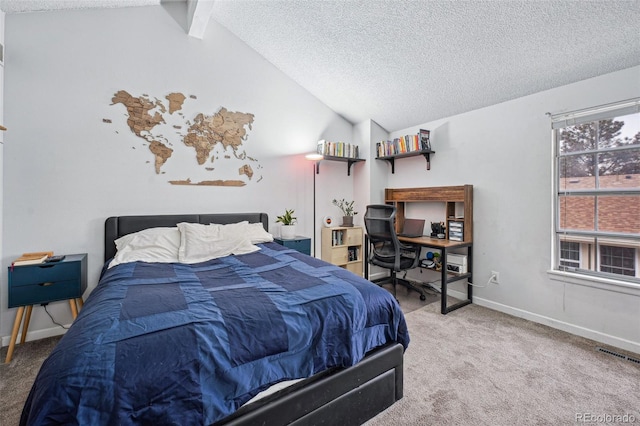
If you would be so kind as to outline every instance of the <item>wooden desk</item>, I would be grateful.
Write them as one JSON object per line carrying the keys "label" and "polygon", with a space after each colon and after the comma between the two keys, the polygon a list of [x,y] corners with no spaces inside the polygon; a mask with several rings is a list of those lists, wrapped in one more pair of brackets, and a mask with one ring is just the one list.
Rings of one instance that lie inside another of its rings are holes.
{"label": "wooden desk", "polygon": [[[446,314],[454,310],[472,303],[472,242],[459,242],[442,239],[432,238],[427,236],[413,238],[403,237],[397,237],[401,242],[419,245],[423,247],[437,249],[441,251],[441,313]],[[467,248],[467,273],[462,274],[447,272],[447,253],[452,249],[459,249],[462,248]],[[448,284],[467,279],[467,298],[455,304],[448,306],[447,302]],[[368,253],[369,247],[368,238],[365,234],[365,260],[368,260]],[[365,279],[369,277],[368,261],[365,261]]]}
{"label": "wooden desk", "polygon": [[[441,282],[441,313],[445,314],[468,304],[472,303],[472,256],[473,234],[473,185],[467,184],[456,186],[406,188],[385,188],[385,203],[396,206],[396,233],[400,233],[406,216],[406,208],[408,203],[420,203],[433,202],[444,203],[444,221],[447,225],[447,236],[451,221],[461,222],[463,227],[463,241],[455,241],[447,239],[440,239],[424,236],[415,238],[399,237],[400,241],[425,247],[440,250],[442,259]],[[451,249],[467,248],[467,274],[447,273],[447,254]],[[467,279],[467,299],[447,307],[447,289],[448,283]],[[365,239],[365,277],[368,277],[368,239]],[[456,204],[462,204],[463,218],[456,217]]]}

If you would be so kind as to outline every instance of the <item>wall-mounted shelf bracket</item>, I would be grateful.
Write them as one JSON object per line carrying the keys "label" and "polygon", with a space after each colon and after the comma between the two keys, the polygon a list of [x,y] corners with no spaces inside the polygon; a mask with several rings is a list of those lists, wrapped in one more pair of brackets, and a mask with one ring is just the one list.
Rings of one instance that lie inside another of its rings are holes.
{"label": "wall-mounted shelf bracket", "polygon": [[[365,161],[364,159],[359,159],[343,157],[328,156],[324,156],[323,159],[325,160],[336,161],[347,162],[347,175],[350,176],[350,172],[351,168],[352,165],[358,162]],[[319,165],[321,160],[317,161],[316,160],[315,166],[316,170],[316,174],[319,174]]]}
{"label": "wall-mounted shelf bracket", "polygon": [[428,152],[426,152],[422,154],[425,158],[426,162],[426,170],[430,170],[430,153]]}
{"label": "wall-mounted shelf bracket", "polygon": [[391,166],[391,171],[393,175],[395,172],[395,158],[385,158],[385,159]]}
{"label": "wall-mounted shelf bracket", "polygon": [[424,156],[427,164],[426,166],[426,170],[430,170],[430,154],[435,153],[434,151],[428,150],[423,150],[419,151],[413,151],[411,152],[382,157],[375,158],[379,160],[384,160],[388,162],[391,166],[391,173],[394,174],[395,172],[395,159],[399,158],[414,157],[412,156],[422,155]]}

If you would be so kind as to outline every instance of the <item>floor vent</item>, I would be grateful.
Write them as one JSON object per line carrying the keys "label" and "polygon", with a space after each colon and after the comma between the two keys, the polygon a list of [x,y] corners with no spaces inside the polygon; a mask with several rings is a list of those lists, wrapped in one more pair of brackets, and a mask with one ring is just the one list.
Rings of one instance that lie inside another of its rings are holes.
{"label": "floor vent", "polygon": [[601,352],[617,357],[621,359],[629,361],[634,363],[640,365],[640,360],[636,358],[630,357],[626,355],[622,354],[609,350],[605,349],[601,347],[597,347],[596,349]]}

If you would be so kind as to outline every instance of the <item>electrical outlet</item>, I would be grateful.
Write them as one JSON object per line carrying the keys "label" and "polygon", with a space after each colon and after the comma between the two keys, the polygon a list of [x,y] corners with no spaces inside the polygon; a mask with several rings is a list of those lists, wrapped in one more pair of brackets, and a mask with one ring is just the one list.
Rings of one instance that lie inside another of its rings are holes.
{"label": "electrical outlet", "polygon": [[490,283],[497,284],[499,284],[499,272],[495,271],[491,271],[491,274]]}

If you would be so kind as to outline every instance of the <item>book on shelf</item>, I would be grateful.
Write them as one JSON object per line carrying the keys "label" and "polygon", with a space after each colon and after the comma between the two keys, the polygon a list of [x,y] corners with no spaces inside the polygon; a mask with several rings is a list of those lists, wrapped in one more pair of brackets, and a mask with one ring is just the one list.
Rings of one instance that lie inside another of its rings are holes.
{"label": "book on shelf", "polygon": [[328,156],[350,158],[359,159],[359,149],[357,145],[349,143],[341,142],[332,142],[324,140],[320,140],[317,144],[317,153],[324,156]]}
{"label": "book on shelf", "polygon": [[352,247],[348,247],[348,261],[350,262],[359,260],[359,247],[354,246]]}
{"label": "book on shelf", "polygon": [[14,266],[19,266],[37,264],[43,263],[48,257],[53,256],[53,251],[48,251],[46,252],[38,252],[24,253],[18,258],[13,261],[11,265]]}
{"label": "book on shelf", "polygon": [[339,230],[335,230],[333,231],[332,232],[332,246],[336,246],[343,245],[343,231]]}
{"label": "book on shelf", "polygon": [[418,134],[401,136],[392,140],[382,141],[376,143],[376,151],[377,157],[386,157],[418,151],[431,150],[430,137],[430,131],[428,130],[421,129]]}
{"label": "book on shelf", "polygon": [[420,129],[419,132],[420,141],[420,145],[422,150],[431,150],[430,135],[430,130]]}

